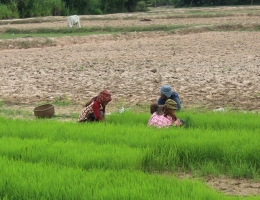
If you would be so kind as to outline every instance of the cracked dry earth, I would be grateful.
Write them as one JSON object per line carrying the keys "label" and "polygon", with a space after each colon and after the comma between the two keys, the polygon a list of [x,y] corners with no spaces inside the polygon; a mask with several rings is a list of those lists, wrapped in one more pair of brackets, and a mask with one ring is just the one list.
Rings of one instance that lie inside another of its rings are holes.
{"label": "cracked dry earth", "polygon": [[173,89],[179,93],[184,108],[192,107],[213,108],[223,107],[227,108],[260,111],[260,48],[259,32],[206,32],[193,34],[179,35],[160,32],[150,33],[133,33],[114,35],[100,35],[76,37],[66,37],[55,39],[58,45],[54,47],[23,49],[9,49],[0,51],[1,62],[0,66],[1,72],[0,76],[1,82],[1,98],[13,101],[27,103],[45,101],[53,97],[61,97],[65,95],[73,102],[86,101],[104,88],[108,89],[113,95],[113,103],[121,101],[132,104],[149,103],[156,101],[160,87],[165,84],[171,85]]}
{"label": "cracked dry earth", "polygon": [[[173,89],[179,93],[184,109],[194,107],[213,109],[221,107],[249,111],[260,111],[260,32],[238,31],[206,32],[184,34],[160,32],[140,32],[102,35],[68,36],[51,39],[55,42],[55,46],[38,48],[20,49],[15,46],[15,40],[6,49],[0,48],[0,100],[17,103],[32,104],[49,101],[55,98],[66,98],[78,105],[84,103],[103,89],[109,90],[112,94],[113,99],[110,106],[116,105],[120,102],[131,105],[146,104],[157,101],[159,88],[165,84],[171,85]],[[256,23],[260,24],[260,16],[252,16],[243,15],[239,16],[208,18],[158,19],[154,17],[150,22],[141,22],[137,19],[129,20],[114,20],[110,21],[101,19],[88,21],[86,17],[81,23],[85,25],[100,26],[123,26],[155,24],[187,24],[191,23],[202,24],[242,23],[251,24]],[[251,183],[247,180],[234,180],[226,178],[219,178],[209,177],[204,180],[209,186],[230,195],[260,195],[260,182]],[[8,27],[24,29],[30,27],[38,28],[43,27],[59,27],[66,26],[65,18],[59,17],[56,23],[45,22],[34,24],[14,24],[0,25],[0,30]],[[24,41],[29,40],[38,40],[33,38],[24,38]]]}

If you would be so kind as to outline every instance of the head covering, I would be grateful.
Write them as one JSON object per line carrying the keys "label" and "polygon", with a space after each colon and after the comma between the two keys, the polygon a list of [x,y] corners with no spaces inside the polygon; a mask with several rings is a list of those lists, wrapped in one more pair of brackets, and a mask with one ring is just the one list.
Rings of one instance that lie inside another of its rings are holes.
{"label": "head covering", "polygon": [[162,115],[164,113],[163,109],[163,105],[159,105],[156,103],[154,103],[150,105],[150,112],[152,115],[155,111],[157,114],[158,115]]}
{"label": "head covering", "polygon": [[171,99],[169,99],[165,102],[164,107],[170,109],[177,110],[177,103],[173,100]]}
{"label": "head covering", "polygon": [[166,85],[162,86],[162,87],[159,92],[166,96],[168,99],[172,94],[172,90],[170,86]]}
{"label": "head covering", "polygon": [[94,97],[88,102],[86,103],[85,107],[86,107],[92,103],[94,101],[98,101],[100,103],[107,102],[112,100],[111,95],[107,90],[102,90],[104,91],[100,92],[98,96]]}
{"label": "head covering", "polygon": [[103,90],[103,91],[99,93],[99,94],[96,98],[95,100],[99,102],[100,103],[108,102],[112,100],[111,95],[107,90]]}

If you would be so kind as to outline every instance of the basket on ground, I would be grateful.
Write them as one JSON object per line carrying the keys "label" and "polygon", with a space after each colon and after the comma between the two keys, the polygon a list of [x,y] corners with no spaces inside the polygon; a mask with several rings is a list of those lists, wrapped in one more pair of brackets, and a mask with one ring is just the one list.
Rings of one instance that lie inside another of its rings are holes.
{"label": "basket on ground", "polygon": [[39,106],[35,108],[34,109],[34,114],[36,117],[45,118],[49,118],[53,116],[55,111],[54,110],[54,106],[51,104],[46,104],[44,105]]}

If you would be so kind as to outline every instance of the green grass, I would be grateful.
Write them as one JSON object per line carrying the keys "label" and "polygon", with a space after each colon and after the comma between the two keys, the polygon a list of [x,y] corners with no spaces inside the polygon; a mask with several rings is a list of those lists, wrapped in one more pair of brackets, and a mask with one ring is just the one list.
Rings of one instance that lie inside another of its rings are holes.
{"label": "green grass", "polygon": [[[206,24],[207,25],[200,25],[194,24],[192,25],[158,25],[129,27],[83,27],[79,29],[77,28],[72,29],[62,28],[52,28],[30,29],[25,29],[7,28],[4,32],[0,34],[0,39],[5,39],[28,38],[46,38],[46,42],[42,42],[44,46],[48,44],[53,45],[56,43],[47,38],[61,37],[66,36],[82,36],[96,34],[112,34],[132,32],[140,32],[159,31],[163,31],[171,33],[179,32],[186,33],[190,32],[213,31],[260,31],[260,25],[256,24],[250,25],[251,26],[239,24],[230,24],[214,25],[214,26]],[[27,46],[34,45],[35,41],[30,41],[24,42],[23,40],[20,45],[25,48],[27,44]]]}
{"label": "green grass", "polygon": [[[259,154],[260,150],[260,117],[259,113],[225,112],[198,112],[190,110],[178,112],[178,116],[186,121],[186,126],[179,128],[173,127],[166,129],[159,129],[146,126],[151,114],[143,113],[133,113],[128,111],[121,114],[117,113],[107,116],[107,121],[103,123],[83,123],[69,122],[54,121],[50,119],[36,119],[32,120],[4,118],[0,116],[0,177],[0,196],[4,199],[52,199],[170,199],[194,199],[242,199],[238,197],[225,196],[210,189],[198,180],[179,180],[173,175],[180,172],[191,172],[196,177],[211,175],[219,176],[224,175],[235,178],[247,178],[259,180],[260,166]],[[160,176],[166,172],[172,175]],[[244,199],[256,199],[253,197],[248,197]]]}
{"label": "green grass", "polygon": [[[79,168],[72,168],[56,165],[46,165],[43,163],[20,162],[3,157],[0,161],[1,176],[5,178],[0,180],[1,196],[5,199],[60,199],[64,200],[69,199],[96,199],[117,200],[128,199],[156,200],[160,199],[164,200],[169,199],[192,199],[243,199],[238,197],[225,196],[216,192],[208,188],[200,182],[196,180],[192,181],[188,180],[178,180],[174,177],[165,177],[143,173],[139,171],[132,172],[128,170],[99,170],[95,169],[91,170],[82,170]],[[244,199],[258,199],[253,197],[243,198]],[[4,167],[8,164],[8,169]]]}
{"label": "green grass", "polygon": [[31,115],[31,112],[21,109],[7,109],[3,106],[0,106],[1,117],[2,116],[7,116],[5,117],[16,116],[23,116],[23,117]]}
{"label": "green grass", "polygon": [[101,32],[106,32],[104,33],[110,32],[114,33],[119,32],[129,32],[140,31],[161,30],[170,30],[182,28],[191,26],[189,25],[167,25],[169,26],[163,25],[153,25],[149,26],[138,26],[124,27],[126,26],[120,27],[121,26],[113,27],[108,27],[110,26],[103,27],[95,26],[90,27],[74,28],[70,29],[66,27],[67,28],[48,28],[26,29],[8,28],[4,31],[5,33],[16,34],[37,34],[35,33],[42,34],[51,33],[62,34],[83,33],[87,33],[92,32],[96,33]]}
{"label": "green grass", "polygon": [[52,37],[73,36],[81,36],[93,34],[112,34],[119,33],[147,31],[167,31],[176,30],[180,28],[186,27],[190,27],[191,26],[172,25],[168,26],[164,25],[152,25],[154,26],[136,27],[86,27],[70,29],[66,28],[52,28],[30,29],[22,29],[10,28],[6,29],[3,33],[0,34],[0,39],[6,39],[25,38],[32,37],[30,38],[43,37]]}

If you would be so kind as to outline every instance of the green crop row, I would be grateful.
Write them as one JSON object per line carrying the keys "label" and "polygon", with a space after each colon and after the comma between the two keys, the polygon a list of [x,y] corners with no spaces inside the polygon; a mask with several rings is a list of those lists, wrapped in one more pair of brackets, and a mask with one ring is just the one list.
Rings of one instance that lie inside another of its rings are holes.
{"label": "green crop row", "polygon": [[[63,122],[46,119],[25,120],[0,117],[0,199],[241,199],[237,197],[224,196],[208,188],[199,180],[177,179],[175,173],[192,173],[194,177],[202,177],[206,175],[220,176],[224,175],[234,178],[246,178],[259,180],[260,168],[260,117],[259,113],[225,112],[209,112],[201,113],[190,111],[179,112],[178,116],[184,119],[186,123],[183,127],[174,127],[158,129],[147,125],[150,115],[145,113],[138,114],[127,111],[121,114],[117,113],[107,116],[106,122],[100,123],[89,123]],[[255,199],[256,197],[250,196],[245,199]]]}

